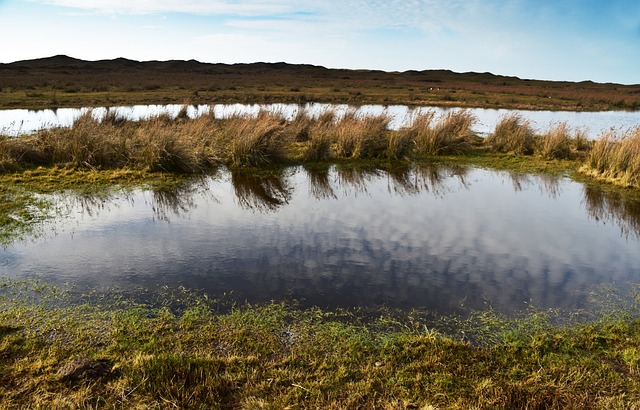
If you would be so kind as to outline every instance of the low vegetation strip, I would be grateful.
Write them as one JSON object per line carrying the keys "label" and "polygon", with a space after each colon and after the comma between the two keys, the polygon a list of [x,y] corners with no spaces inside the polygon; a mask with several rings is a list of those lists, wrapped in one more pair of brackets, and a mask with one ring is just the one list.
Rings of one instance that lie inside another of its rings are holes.
{"label": "low vegetation strip", "polygon": [[552,161],[563,160],[578,161],[584,174],[625,186],[640,188],[640,126],[622,132],[621,136],[612,131],[593,141],[588,140],[583,129],[572,130],[566,123],[551,124],[541,135],[535,135],[529,123],[516,114],[502,117],[488,138],[477,137],[472,130],[476,118],[467,110],[453,110],[436,119],[434,111],[420,111],[413,115],[408,125],[398,130],[388,130],[390,119],[387,115],[359,116],[354,111],[342,116],[330,111],[318,117],[309,116],[301,109],[295,119],[286,120],[276,113],[261,111],[256,116],[240,114],[221,119],[207,114],[191,120],[187,115],[185,106],[175,119],[166,114],[140,121],[125,120],[112,113],[99,119],[89,110],[71,126],[39,131],[34,134],[17,137],[0,136],[0,171],[24,170],[34,166],[55,166],[76,169],[126,169],[180,173],[203,173],[223,165],[233,168],[269,166],[279,163],[293,163],[348,159],[379,159],[387,161],[419,160],[429,157],[491,153]]}
{"label": "low vegetation strip", "polygon": [[640,403],[640,321],[630,313],[637,307],[637,298],[627,302],[625,309],[605,310],[585,321],[566,322],[569,316],[534,311],[517,319],[507,319],[493,312],[474,313],[465,319],[448,318],[438,319],[417,312],[407,313],[379,312],[373,316],[350,311],[301,310],[283,303],[236,307],[177,289],[157,297],[152,304],[140,304],[116,297],[85,296],[83,304],[66,304],[64,293],[36,282],[18,283],[3,282],[0,303],[0,408],[12,409],[25,408],[325,408],[329,409],[370,408],[409,408],[432,409],[505,408],[632,409]]}

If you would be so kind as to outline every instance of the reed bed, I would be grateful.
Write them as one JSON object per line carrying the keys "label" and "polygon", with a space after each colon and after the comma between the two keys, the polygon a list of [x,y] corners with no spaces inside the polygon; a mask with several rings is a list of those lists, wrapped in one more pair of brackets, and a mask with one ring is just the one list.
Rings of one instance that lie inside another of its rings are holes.
{"label": "reed bed", "polygon": [[529,122],[520,115],[516,113],[512,113],[501,117],[498,122],[493,133],[486,138],[484,142],[486,146],[495,151],[505,153],[513,153],[517,155],[529,155],[533,153],[534,147],[534,132]]}
{"label": "reed bed", "polygon": [[611,130],[595,141],[592,148],[586,164],[580,170],[586,174],[621,185],[640,188],[640,125],[630,129],[620,135]]}
{"label": "reed bed", "polygon": [[457,110],[451,111],[440,117],[436,123],[432,126],[434,114],[430,112],[418,115],[418,117],[412,124],[408,132],[415,134],[416,153],[423,155],[439,155],[462,154],[471,150],[476,136],[471,128],[477,120],[468,110]]}
{"label": "reed bed", "polygon": [[112,112],[101,119],[88,110],[68,128],[60,127],[20,137],[0,136],[0,171],[20,170],[30,166],[60,166],[77,169],[114,169],[123,168],[182,173],[203,173],[222,164],[232,168],[266,166],[289,160],[317,162],[336,158],[406,160],[428,156],[464,154],[473,151],[493,152],[520,155],[533,155],[545,161],[565,160],[585,161],[584,173],[628,186],[640,186],[638,127],[626,131],[620,138],[613,130],[596,141],[589,141],[584,130],[573,130],[565,123],[552,124],[543,135],[534,136],[530,124],[517,114],[502,117],[493,132],[484,141],[475,135],[472,128],[477,119],[467,110],[453,110],[437,118],[434,110],[415,112],[407,125],[398,130],[389,130],[390,117],[386,115],[363,116],[352,110],[340,118],[335,111],[328,111],[315,118],[302,108],[293,119],[285,120],[281,114],[262,111],[255,115],[238,114],[222,119],[209,115],[189,119],[184,108],[181,114],[175,118],[165,114],[139,121],[126,120]]}
{"label": "reed bed", "polygon": [[284,132],[283,121],[278,115],[262,111],[256,118],[246,117],[240,117],[232,119],[232,126],[226,126],[224,132],[230,145],[230,165],[235,167],[248,166],[257,166],[268,165],[276,161],[280,161],[285,158],[284,147],[286,141]]}
{"label": "reed bed", "polygon": [[537,153],[544,158],[549,159],[573,159],[586,156],[587,152],[591,147],[584,130],[577,129],[574,133],[566,122],[561,122],[550,126],[547,132],[539,138],[538,142]]}
{"label": "reed bed", "polygon": [[308,142],[304,155],[304,159],[307,161],[321,161],[329,159],[332,155],[332,145],[336,137],[336,114],[331,111],[327,111],[311,122],[309,127]]}
{"label": "reed bed", "polygon": [[358,116],[355,111],[350,111],[335,124],[336,130],[336,155],[340,157],[357,159],[364,158],[372,158],[380,156],[385,150],[387,146],[387,129],[391,118],[385,114],[374,116]]}

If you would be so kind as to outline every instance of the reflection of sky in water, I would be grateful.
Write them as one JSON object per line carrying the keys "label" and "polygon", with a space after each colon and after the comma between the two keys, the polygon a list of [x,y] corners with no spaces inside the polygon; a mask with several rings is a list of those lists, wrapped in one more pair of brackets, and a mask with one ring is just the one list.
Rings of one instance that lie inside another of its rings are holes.
{"label": "reflection of sky in water", "polygon": [[[517,110],[523,117],[529,119],[533,128],[538,132],[544,132],[550,125],[561,122],[567,122],[572,129],[585,129],[593,139],[602,132],[612,128],[625,130],[640,124],[640,111],[631,112],[623,111],[588,112],[538,111]],[[0,110],[0,134],[17,135],[55,126],[70,126],[86,109],[61,108],[54,111],[50,109],[37,111],[21,109]],[[192,118],[212,112],[218,118],[247,113],[255,115],[262,109],[280,113],[286,118],[292,118],[301,106],[294,104],[217,104],[212,106],[206,105],[189,106],[187,114]],[[142,105],[118,107],[112,107],[108,109],[125,118],[137,120],[165,113],[176,116],[183,105],[173,104],[171,105]],[[392,117],[390,128],[396,129],[407,123],[411,116],[411,109],[405,106],[364,105],[357,110],[364,115],[374,115],[386,113]],[[469,110],[479,119],[473,130],[483,135],[491,133],[500,117],[514,111],[503,109],[481,109],[475,108]],[[335,110],[339,116],[354,108],[348,105],[322,104],[314,103],[303,106],[310,115],[317,115],[329,109]],[[439,115],[451,109],[430,107],[423,107],[416,110],[435,110]],[[106,107],[94,109],[94,115],[100,119],[107,111]]]}
{"label": "reflection of sky in water", "polygon": [[[2,251],[0,273],[11,276],[39,274],[85,286],[150,287],[166,284],[181,284],[219,294],[233,290],[236,299],[258,302],[290,296],[320,306],[390,305],[403,308],[424,307],[443,312],[462,303],[478,308],[488,301],[500,310],[522,309],[529,300],[541,307],[579,307],[585,293],[601,283],[623,287],[628,282],[640,282],[640,248],[637,235],[621,235],[619,224],[601,219],[598,223],[585,208],[585,191],[581,183],[531,176],[519,177],[477,169],[460,170],[446,169],[408,172],[403,179],[380,172],[364,175],[330,169],[329,173],[309,175],[301,169],[284,171],[281,180],[263,182],[259,190],[252,179],[224,174],[176,196],[139,192],[107,200],[86,201],[71,208],[71,217],[58,225],[55,235],[32,244],[16,244]],[[279,198],[281,205],[259,206],[264,191]]]}

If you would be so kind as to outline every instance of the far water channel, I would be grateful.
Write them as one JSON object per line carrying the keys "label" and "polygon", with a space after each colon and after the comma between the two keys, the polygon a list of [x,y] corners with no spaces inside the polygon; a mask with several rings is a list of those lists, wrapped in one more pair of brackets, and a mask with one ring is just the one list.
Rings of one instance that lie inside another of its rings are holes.
{"label": "far water channel", "polygon": [[41,236],[0,248],[0,276],[13,278],[40,277],[55,283],[70,283],[78,289],[113,288],[127,290],[180,286],[204,290],[210,296],[229,294],[234,301],[255,303],[295,299],[304,307],[342,308],[386,306],[403,309],[424,308],[446,315],[463,306],[474,309],[492,307],[507,314],[534,306],[541,308],[582,308],[590,292],[605,286],[624,291],[640,280],[640,202],[561,177],[525,175],[466,167],[417,165],[393,170],[359,169],[330,166],[325,169],[286,168],[264,177],[223,170],[214,175],[198,178],[174,191],[138,191],[95,197],[69,195],[56,197],[64,215],[44,228]]}
{"label": "far water channel", "polygon": [[[564,121],[574,130],[583,129],[592,140],[608,130],[624,131],[640,124],[640,111],[569,112],[559,111],[540,111],[472,108],[468,110],[478,119],[473,130],[483,137],[492,132],[500,117],[516,111],[524,118],[528,119],[536,132],[543,133],[551,126]],[[188,106],[188,115],[193,118],[208,113],[220,118],[234,114],[256,114],[261,110],[281,113],[284,118],[292,118],[301,109],[313,116],[329,110],[335,111],[339,116],[352,109],[361,115],[375,115],[385,113],[391,117],[390,129],[397,129],[408,123],[413,113],[432,109],[438,115],[460,108],[414,107],[401,106],[365,105],[356,107],[347,105],[310,103],[305,105],[291,104],[229,104],[195,105]],[[36,110],[18,109],[0,110],[0,134],[13,136],[31,133],[45,128],[71,126],[80,115],[89,108],[61,108],[54,110]],[[99,119],[109,112],[113,112],[125,119],[138,120],[166,113],[175,117],[183,105],[137,105],[133,106],[93,108],[93,114]]]}

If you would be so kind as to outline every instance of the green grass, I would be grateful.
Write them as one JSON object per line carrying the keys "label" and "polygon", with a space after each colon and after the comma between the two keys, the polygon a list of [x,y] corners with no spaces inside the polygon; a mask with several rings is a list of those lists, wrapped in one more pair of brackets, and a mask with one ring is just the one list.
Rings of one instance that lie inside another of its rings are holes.
{"label": "green grass", "polygon": [[637,318],[638,298],[599,302],[591,313],[532,311],[511,319],[491,311],[473,312],[467,316],[436,318],[426,312],[391,312],[329,311],[295,308],[295,304],[275,303],[253,306],[235,306],[179,289],[170,289],[145,305],[114,295],[93,294],[71,304],[63,291],[37,282],[3,282],[0,301],[0,408],[317,408],[337,409],[352,408],[411,408],[428,409],[509,408],[628,409],[640,403],[640,323]]}

